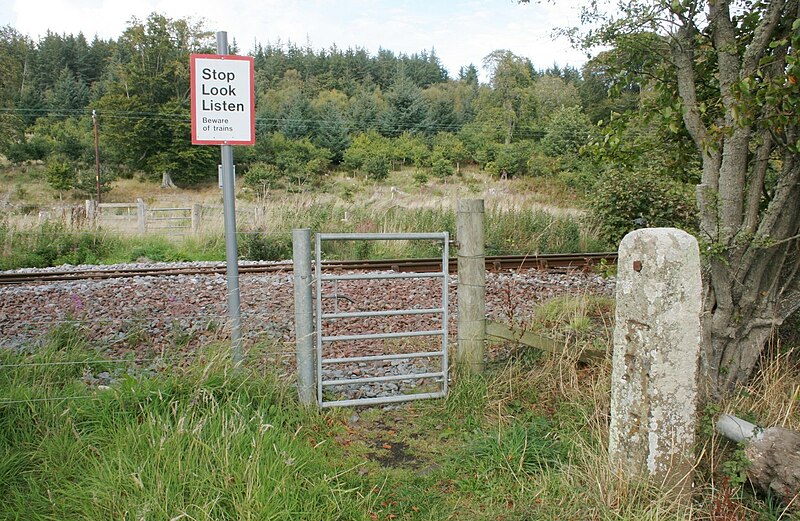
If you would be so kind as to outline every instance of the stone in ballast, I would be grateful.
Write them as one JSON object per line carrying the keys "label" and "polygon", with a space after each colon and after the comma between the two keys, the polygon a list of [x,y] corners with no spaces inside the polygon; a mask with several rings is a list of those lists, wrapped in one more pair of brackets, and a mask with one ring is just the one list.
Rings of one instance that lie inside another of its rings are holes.
{"label": "stone in ballast", "polygon": [[624,237],[619,247],[611,399],[609,454],[611,465],[629,477],[645,477],[679,492],[685,492],[691,484],[694,461],[692,449],[695,437],[697,387],[696,376],[701,336],[700,316],[702,307],[702,292],[699,250],[696,239],[686,232],[672,228],[650,228],[633,231]]}

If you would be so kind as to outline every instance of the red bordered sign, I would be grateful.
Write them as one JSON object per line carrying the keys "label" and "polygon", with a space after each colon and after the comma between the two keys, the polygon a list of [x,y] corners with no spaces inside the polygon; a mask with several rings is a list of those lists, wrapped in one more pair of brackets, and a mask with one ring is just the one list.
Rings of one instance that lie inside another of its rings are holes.
{"label": "red bordered sign", "polygon": [[190,54],[192,143],[200,145],[253,145],[255,141],[254,77],[254,59],[250,57],[222,55]]}

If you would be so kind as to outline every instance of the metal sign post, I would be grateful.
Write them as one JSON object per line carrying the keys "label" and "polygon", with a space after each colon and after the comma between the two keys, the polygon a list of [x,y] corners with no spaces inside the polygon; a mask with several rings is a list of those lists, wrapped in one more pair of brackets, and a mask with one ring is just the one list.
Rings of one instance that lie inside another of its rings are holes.
{"label": "metal sign post", "polygon": [[240,295],[236,228],[234,174],[232,144],[251,145],[255,143],[254,118],[253,57],[228,56],[227,32],[220,30],[217,34],[217,55],[191,54],[191,67],[192,143],[202,145],[219,144],[221,148],[221,162],[226,253],[227,298],[232,343],[231,358],[235,365],[241,364],[243,357],[241,328]]}

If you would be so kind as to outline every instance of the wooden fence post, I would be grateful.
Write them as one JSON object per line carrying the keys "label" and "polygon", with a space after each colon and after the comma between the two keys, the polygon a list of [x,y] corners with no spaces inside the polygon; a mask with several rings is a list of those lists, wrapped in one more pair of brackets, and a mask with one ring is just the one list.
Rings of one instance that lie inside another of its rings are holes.
{"label": "wooden fence post", "polygon": [[195,234],[199,233],[200,228],[201,224],[202,212],[202,204],[193,204],[191,211],[191,222],[192,232]]}
{"label": "wooden fence post", "polygon": [[85,200],[85,204],[87,224],[88,224],[90,228],[97,228],[97,206],[95,200]]}
{"label": "wooden fence post", "polygon": [[138,228],[140,233],[144,234],[147,230],[147,223],[146,218],[147,206],[141,198],[137,198],[137,212]]}
{"label": "wooden fence post", "polygon": [[482,373],[485,367],[484,358],[486,332],[485,309],[485,263],[484,240],[484,200],[458,200],[456,230],[458,245],[458,341],[456,361],[458,367],[471,373]]}

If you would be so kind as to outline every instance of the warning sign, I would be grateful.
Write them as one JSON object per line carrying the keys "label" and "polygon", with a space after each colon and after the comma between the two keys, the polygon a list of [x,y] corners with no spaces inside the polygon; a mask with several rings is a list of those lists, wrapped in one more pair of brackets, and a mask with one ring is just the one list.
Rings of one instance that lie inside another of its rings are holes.
{"label": "warning sign", "polygon": [[254,80],[254,59],[248,56],[191,54],[190,58],[191,86],[192,143],[204,145],[253,145],[255,141]]}

